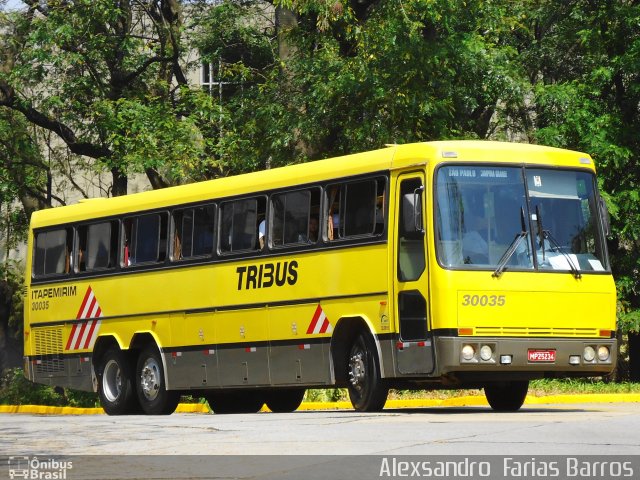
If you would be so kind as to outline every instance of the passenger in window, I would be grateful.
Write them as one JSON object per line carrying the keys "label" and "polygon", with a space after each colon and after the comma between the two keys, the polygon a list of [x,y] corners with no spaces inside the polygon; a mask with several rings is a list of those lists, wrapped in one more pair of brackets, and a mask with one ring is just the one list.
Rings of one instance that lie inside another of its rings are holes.
{"label": "passenger in window", "polygon": [[258,230],[258,238],[259,246],[260,250],[264,249],[265,244],[266,222],[265,220],[262,220],[259,225]]}
{"label": "passenger in window", "polygon": [[487,232],[486,225],[487,221],[482,217],[465,217],[466,231],[463,237],[463,255],[465,264],[484,264],[488,263],[488,253]]}
{"label": "passenger in window", "polygon": [[84,250],[80,247],[78,250],[78,271],[86,271],[86,265],[84,255]]}
{"label": "passenger in window", "polygon": [[309,221],[309,234],[308,238],[309,242],[314,243],[316,243],[318,239],[319,225],[319,220],[317,215],[311,215]]}
{"label": "passenger in window", "polygon": [[131,256],[129,245],[127,241],[125,241],[123,257],[123,262],[124,266],[131,266],[134,262]]}

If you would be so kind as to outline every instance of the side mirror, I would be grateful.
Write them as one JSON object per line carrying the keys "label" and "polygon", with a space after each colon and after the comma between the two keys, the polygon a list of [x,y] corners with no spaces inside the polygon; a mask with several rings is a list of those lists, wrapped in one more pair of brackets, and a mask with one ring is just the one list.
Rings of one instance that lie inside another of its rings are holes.
{"label": "side mirror", "polygon": [[403,195],[403,203],[402,207],[403,215],[403,229],[406,234],[416,233],[423,234],[425,233],[422,215],[422,193],[424,190],[424,186],[419,186],[414,192]]}
{"label": "side mirror", "polygon": [[609,236],[611,233],[610,219],[610,215],[607,208],[606,203],[602,197],[599,197],[599,201],[598,203],[603,226],[604,230],[605,236]]}

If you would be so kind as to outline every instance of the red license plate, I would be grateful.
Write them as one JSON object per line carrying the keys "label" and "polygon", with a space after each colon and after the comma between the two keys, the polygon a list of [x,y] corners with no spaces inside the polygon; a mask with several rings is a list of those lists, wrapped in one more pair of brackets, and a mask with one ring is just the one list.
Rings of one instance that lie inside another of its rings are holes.
{"label": "red license plate", "polygon": [[556,350],[534,350],[530,349],[528,352],[528,362],[555,362],[556,358]]}

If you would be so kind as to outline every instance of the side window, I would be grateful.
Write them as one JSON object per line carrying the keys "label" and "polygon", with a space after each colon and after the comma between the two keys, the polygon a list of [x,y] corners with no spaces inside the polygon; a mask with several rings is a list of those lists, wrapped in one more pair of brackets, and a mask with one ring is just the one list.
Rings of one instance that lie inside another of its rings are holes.
{"label": "side window", "polygon": [[37,233],[35,237],[35,254],[33,264],[33,272],[34,276],[41,276],[59,274],[69,274],[71,267],[71,254],[73,246],[73,230],[70,228],[64,228],[45,232]]}
{"label": "side window", "polygon": [[[403,180],[400,185],[398,204],[399,208],[397,222],[398,228],[398,281],[415,281],[420,278],[426,267],[426,261],[423,232],[416,229],[415,208],[421,213],[421,206],[423,193],[420,189],[423,185],[422,179],[417,177]],[[411,297],[407,297],[407,306],[412,305]]]}
{"label": "side window", "polygon": [[77,271],[90,271],[103,269],[114,268],[116,264],[116,259],[118,240],[118,221],[105,222],[88,225],[83,225],[78,228],[78,248],[76,253],[77,257],[76,263],[77,267]]}
{"label": "side window", "polygon": [[319,189],[297,191],[274,195],[271,201],[270,238],[272,247],[316,243],[318,239],[320,193]]}
{"label": "side window", "polygon": [[213,238],[215,222],[214,221],[215,207],[211,205],[200,207],[178,210],[173,213],[173,251],[172,260],[186,259],[194,257],[208,256],[213,253]]}
{"label": "side window", "polygon": [[327,212],[326,223],[326,237],[328,241],[354,237],[379,235],[383,233],[385,222],[384,218],[386,205],[385,194],[386,182],[384,178],[377,178],[329,186],[326,191]]}
{"label": "side window", "polygon": [[146,263],[159,262],[163,261],[166,257],[167,223],[167,214],[148,214],[135,217],[126,218],[123,223],[123,247],[122,258],[123,266],[129,266]]}
{"label": "side window", "polygon": [[241,251],[247,251],[258,250],[262,248],[264,240],[264,225],[266,206],[266,199],[262,197],[239,200],[223,203],[220,208],[221,211],[220,216],[221,220],[220,231],[219,248],[221,253],[231,253]]}

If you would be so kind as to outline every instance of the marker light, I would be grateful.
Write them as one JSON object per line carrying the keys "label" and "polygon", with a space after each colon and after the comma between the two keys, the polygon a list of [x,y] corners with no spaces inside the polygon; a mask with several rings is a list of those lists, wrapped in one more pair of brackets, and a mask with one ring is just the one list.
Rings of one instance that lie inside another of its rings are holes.
{"label": "marker light", "polygon": [[598,359],[601,361],[605,361],[609,359],[610,353],[609,348],[606,346],[600,346],[598,349],[597,353],[598,355]]}
{"label": "marker light", "polygon": [[570,356],[569,357],[569,365],[580,365],[580,355],[572,355]]}
{"label": "marker light", "polygon": [[475,355],[475,351],[472,345],[464,345],[462,349],[462,355],[463,359],[468,361],[473,359]]}
{"label": "marker light", "polygon": [[491,347],[487,345],[483,345],[480,350],[480,357],[483,361],[487,361],[491,359],[493,354]]}
{"label": "marker light", "polygon": [[590,362],[594,361],[596,354],[596,353],[593,347],[589,346],[588,346],[584,348],[583,357],[586,362]]}

